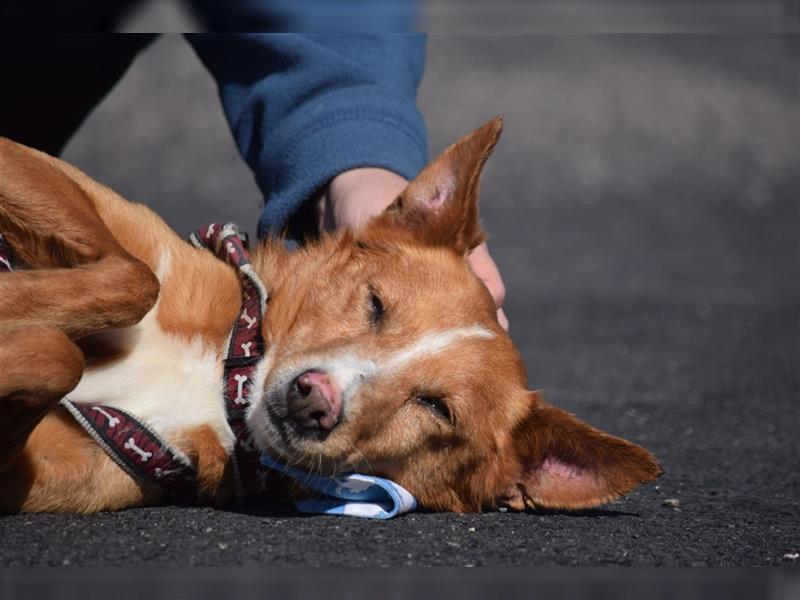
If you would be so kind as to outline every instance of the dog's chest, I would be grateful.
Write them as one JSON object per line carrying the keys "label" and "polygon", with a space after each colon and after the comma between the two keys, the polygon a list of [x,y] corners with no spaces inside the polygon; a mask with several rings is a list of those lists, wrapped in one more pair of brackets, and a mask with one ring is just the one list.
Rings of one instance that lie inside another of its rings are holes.
{"label": "dog's chest", "polygon": [[167,440],[174,441],[181,433],[198,426],[207,425],[215,432],[221,445],[229,452],[233,447],[234,437],[227,422],[223,399],[222,360],[217,351],[204,345],[199,336],[189,340],[166,333],[159,327],[156,318],[158,303],[139,324],[128,329],[104,334],[106,341],[119,348],[123,356],[113,362],[94,368],[87,369],[78,385],[67,397],[74,402],[106,405],[127,411],[143,421]]}

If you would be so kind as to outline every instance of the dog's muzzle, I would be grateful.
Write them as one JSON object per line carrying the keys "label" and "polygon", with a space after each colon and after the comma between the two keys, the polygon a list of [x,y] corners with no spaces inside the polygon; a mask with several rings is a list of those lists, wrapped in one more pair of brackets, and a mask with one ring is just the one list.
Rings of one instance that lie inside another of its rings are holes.
{"label": "dog's muzzle", "polygon": [[342,409],[342,392],[334,378],[324,371],[314,370],[309,370],[296,377],[290,385],[287,394],[287,416],[299,434],[320,433],[326,434],[334,429],[339,422]]}

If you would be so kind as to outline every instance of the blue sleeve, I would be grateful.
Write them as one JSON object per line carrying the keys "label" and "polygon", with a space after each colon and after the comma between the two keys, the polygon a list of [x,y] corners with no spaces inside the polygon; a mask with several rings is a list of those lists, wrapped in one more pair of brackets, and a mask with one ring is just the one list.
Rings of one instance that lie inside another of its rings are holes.
{"label": "blue sleeve", "polygon": [[266,202],[258,225],[259,236],[281,230],[297,210],[334,176],[348,169],[360,167],[383,167],[411,180],[424,165],[427,158],[426,128],[416,105],[416,93],[424,69],[425,37],[417,34],[230,34],[222,35],[191,35],[188,39],[217,82],[225,113],[242,156],[252,169]]}

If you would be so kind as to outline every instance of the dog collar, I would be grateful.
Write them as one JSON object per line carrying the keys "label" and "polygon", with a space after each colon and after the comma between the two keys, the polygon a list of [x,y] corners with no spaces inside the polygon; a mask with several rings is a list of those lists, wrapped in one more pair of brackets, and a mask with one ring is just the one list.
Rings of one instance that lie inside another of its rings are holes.
{"label": "dog collar", "polygon": [[[227,420],[235,438],[231,462],[237,502],[265,501],[274,497],[276,489],[282,489],[281,478],[278,473],[261,465],[259,451],[246,424],[246,415],[254,383],[254,374],[265,354],[265,343],[261,330],[269,295],[252,268],[246,247],[247,239],[232,223],[212,223],[191,234],[188,241],[196,247],[208,249],[237,270],[242,292],[241,309],[231,329],[223,371],[223,394]],[[128,412],[106,405],[74,403],[66,398],[60,402],[87,432],[117,464],[134,478],[160,487],[168,499],[178,503],[193,503],[197,501],[196,472],[186,456],[163,439],[144,423]],[[10,266],[10,253],[0,239],[0,266]]]}
{"label": "dog collar", "polygon": [[263,467],[260,462],[260,453],[246,424],[246,416],[254,383],[255,372],[266,351],[266,345],[261,331],[269,297],[268,292],[252,267],[247,249],[247,237],[239,232],[234,223],[213,223],[189,235],[189,242],[196,247],[209,249],[219,258],[235,268],[239,276],[242,292],[241,310],[233,325],[229,338],[227,356],[224,362],[224,399],[228,423],[235,436],[235,445],[231,460],[235,486],[235,495],[238,502],[252,502],[271,498],[278,478],[274,472]]}
{"label": "dog collar", "polygon": [[[189,503],[196,500],[196,473],[185,454],[173,448],[142,422],[127,412],[110,406],[78,404],[64,398],[60,402],[74,418],[120,467],[136,479],[149,482],[163,489],[170,500],[180,503]],[[13,271],[13,256],[8,245],[0,234],[0,271]]]}
{"label": "dog collar", "polygon": [[[62,398],[61,404],[120,467],[136,479],[146,481],[162,488],[169,499],[179,503],[190,503],[196,501],[196,472],[185,455],[170,445],[138,419],[126,411],[108,406],[72,403],[68,398]],[[13,272],[13,254],[0,233],[0,271]]]}
{"label": "dog collar", "polygon": [[196,484],[197,473],[186,456],[163,439],[135,416],[123,410],[106,405],[75,403],[64,397],[60,403],[116,463],[134,479],[152,484],[160,488],[168,500],[180,504],[193,504],[197,501]]}

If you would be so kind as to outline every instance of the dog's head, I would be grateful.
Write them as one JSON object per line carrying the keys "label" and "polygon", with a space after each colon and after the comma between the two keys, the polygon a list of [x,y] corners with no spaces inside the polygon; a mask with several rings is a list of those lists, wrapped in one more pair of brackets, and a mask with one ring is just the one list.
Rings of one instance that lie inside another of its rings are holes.
{"label": "dog's head", "polygon": [[500,134],[501,122],[497,118],[452,146],[426,168],[385,213],[373,220],[361,233],[327,239],[283,260],[288,261],[270,304],[273,345],[262,398],[252,405],[248,422],[259,445],[289,464],[330,474],[353,471],[387,477],[406,487],[426,509],[466,511],[497,506],[579,508],[604,503],[661,474],[659,465],[645,449],[592,428],[566,412],[544,403],[536,392],[527,391],[524,369],[518,352],[497,321],[494,303],[481,281],[471,272],[465,257],[484,238],[478,222],[477,198],[479,174]]}

